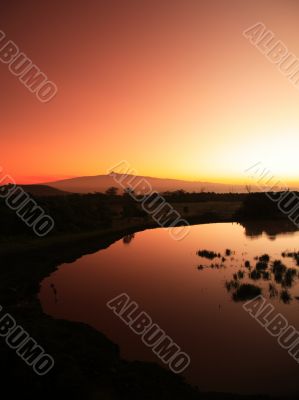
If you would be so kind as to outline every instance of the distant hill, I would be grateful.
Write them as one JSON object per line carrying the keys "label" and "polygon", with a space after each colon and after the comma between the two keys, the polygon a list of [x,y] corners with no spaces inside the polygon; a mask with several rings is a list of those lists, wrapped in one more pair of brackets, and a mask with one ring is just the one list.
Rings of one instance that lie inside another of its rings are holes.
{"label": "distant hill", "polygon": [[23,184],[25,185],[20,184],[22,185],[17,185],[23,188],[25,192],[30,194],[34,196],[56,196],[69,194],[69,193],[47,185],[34,184],[28,185]]}
{"label": "distant hill", "polygon": [[[217,183],[194,181],[189,181],[173,179],[168,179],[140,176],[115,174],[118,179],[123,179],[123,186],[128,187],[133,187],[143,179],[151,185],[152,189],[158,192],[174,191],[183,189],[188,192],[199,192],[203,191],[208,192],[227,193],[231,192],[238,193],[243,193],[247,191],[244,185],[232,185]],[[100,175],[96,176],[87,176],[61,180],[53,182],[48,182],[44,184],[60,190],[70,192],[82,193],[105,192],[108,188],[113,186],[119,188],[119,193],[123,192],[122,186],[117,183],[111,175]]]}

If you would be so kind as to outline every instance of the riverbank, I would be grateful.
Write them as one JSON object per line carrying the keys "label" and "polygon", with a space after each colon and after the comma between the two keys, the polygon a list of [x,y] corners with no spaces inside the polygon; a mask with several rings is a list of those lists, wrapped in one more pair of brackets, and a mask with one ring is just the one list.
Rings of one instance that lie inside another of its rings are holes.
{"label": "riverbank", "polygon": [[[93,243],[98,244],[99,241],[114,241],[126,235],[139,231],[147,229],[151,229],[159,227],[150,217],[134,217],[126,218],[114,217],[110,227],[83,231],[78,233],[60,233],[50,234],[43,238],[32,235],[20,235],[0,236],[0,255],[5,255],[19,253],[28,253],[45,249],[56,249],[77,245],[79,246]],[[234,216],[236,212],[240,207],[241,203],[228,201],[211,201],[213,202],[193,203],[172,203],[172,205],[182,218],[187,220],[190,225],[200,223],[230,222],[234,220]]]}
{"label": "riverbank", "polygon": [[[105,248],[122,237],[142,230],[156,228],[155,224],[131,218],[120,225],[103,230],[43,239],[22,240],[1,248],[0,259],[1,263],[0,280],[0,303],[29,333],[55,359],[55,366],[49,374],[43,377],[36,376],[32,371],[4,342],[0,342],[1,372],[3,382],[17,395],[26,393],[31,399],[40,398],[48,398],[62,394],[77,399],[110,399],[114,400],[125,399],[213,399],[265,399],[269,397],[255,396],[243,396],[224,394],[203,393],[185,383],[182,377],[173,374],[169,371],[155,364],[140,362],[127,362],[121,359],[118,346],[107,339],[104,335],[81,323],[56,320],[43,314],[37,295],[39,288],[39,283],[62,263],[71,262],[82,256]],[[190,223],[228,222],[229,221],[213,214],[190,218]]]}

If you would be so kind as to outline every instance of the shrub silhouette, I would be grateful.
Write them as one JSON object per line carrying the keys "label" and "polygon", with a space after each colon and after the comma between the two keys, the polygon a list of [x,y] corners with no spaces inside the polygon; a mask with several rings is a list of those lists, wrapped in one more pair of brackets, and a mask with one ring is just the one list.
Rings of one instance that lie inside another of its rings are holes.
{"label": "shrub silhouette", "polygon": [[241,284],[233,294],[233,300],[236,301],[242,301],[251,299],[261,294],[261,289],[257,286],[250,284]]}

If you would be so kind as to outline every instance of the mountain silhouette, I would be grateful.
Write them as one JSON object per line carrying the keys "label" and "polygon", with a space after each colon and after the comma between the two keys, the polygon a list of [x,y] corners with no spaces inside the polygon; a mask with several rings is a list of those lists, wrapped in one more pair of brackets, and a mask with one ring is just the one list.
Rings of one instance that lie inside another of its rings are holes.
{"label": "mountain silhouette", "polygon": [[[146,181],[151,185],[152,189],[158,192],[163,192],[181,190],[189,192],[199,192],[203,191],[208,192],[227,193],[231,192],[238,193],[243,193],[247,191],[245,185],[236,185],[219,183],[196,181],[191,181],[174,179],[158,178],[145,176],[129,175],[125,175],[114,173],[114,177],[109,175],[85,176],[51,182],[47,182],[42,184],[64,191],[79,193],[105,192],[109,187],[116,187],[119,189],[118,193],[121,194],[124,188],[130,187],[134,188],[137,184],[136,191],[142,193],[144,192],[143,185],[137,185],[138,183]],[[121,184],[117,183],[122,180]]]}

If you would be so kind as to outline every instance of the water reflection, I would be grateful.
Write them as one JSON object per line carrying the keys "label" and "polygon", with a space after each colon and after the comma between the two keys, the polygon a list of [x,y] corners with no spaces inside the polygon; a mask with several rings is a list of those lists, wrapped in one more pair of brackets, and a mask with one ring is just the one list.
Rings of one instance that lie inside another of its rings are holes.
{"label": "water reflection", "polygon": [[[258,255],[251,260],[244,258],[244,252],[239,258],[231,257],[228,260],[224,255],[236,255],[236,252],[227,249],[223,255],[210,250],[204,249],[196,252],[201,260],[206,259],[206,264],[200,263],[196,269],[202,271],[207,268],[216,269],[226,268],[226,262],[228,261],[231,267],[239,268],[237,271],[232,273],[231,279],[225,282],[225,286],[228,292],[232,294],[232,299],[237,302],[251,299],[259,295],[263,292],[271,298],[279,296],[281,301],[286,304],[290,304],[292,297],[290,290],[299,278],[299,268],[295,268],[299,266],[299,252],[281,252],[281,259],[276,258],[273,261],[268,254]],[[293,267],[288,267],[283,263],[282,259],[291,259],[293,263]],[[265,281],[270,283],[265,285]],[[260,281],[260,285],[255,284]]]}
{"label": "water reflection", "polygon": [[135,238],[135,234],[133,233],[134,234],[130,234],[123,237],[123,243],[126,244],[130,244],[131,241]]}
{"label": "water reflection", "polygon": [[[299,293],[299,279],[291,270],[299,271],[296,259],[289,254],[299,252],[299,233],[285,227],[274,230],[268,225],[256,227],[234,223],[192,225],[189,235],[182,241],[173,241],[166,229],[146,230],[138,233],[138,240],[127,239],[116,242],[107,248],[80,258],[74,262],[62,265],[41,283],[40,299],[44,312],[54,317],[83,322],[102,332],[120,347],[123,359],[159,362],[158,358],[106,306],[107,301],[124,292],[157,322],[165,332],[191,356],[191,365],[186,371],[187,381],[199,386],[202,390],[228,392],[282,394],[298,393],[298,365],[242,308],[242,301],[257,290],[249,285],[260,289],[270,300],[277,311],[282,313],[289,323],[299,329],[298,301]],[[201,250],[207,250],[210,258],[204,257],[205,253],[197,254]],[[289,383],[285,386],[281,385],[282,380]],[[254,237],[248,234],[254,230]],[[275,234],[275,240],[270,239]]]}
{"label": "water reflection", "polygon": [[271,221],[273,220],[259,221],[246,221],[241,223],[242,226],[244,226],[246,236],[253,238],[257,238],[265,234],[267,235],[270,240],[275,240],[278,235],[291,235],[298,231],[298,228],[291,221],[283,219],[285,220],[279,220]]}
{"label": "water reflection", "polygon": [[57,290],[54,284],[52,283],[51,282],[50,286],[53,292],[54,298],[55,303],[59,302],[58,301],[57,292]]}

